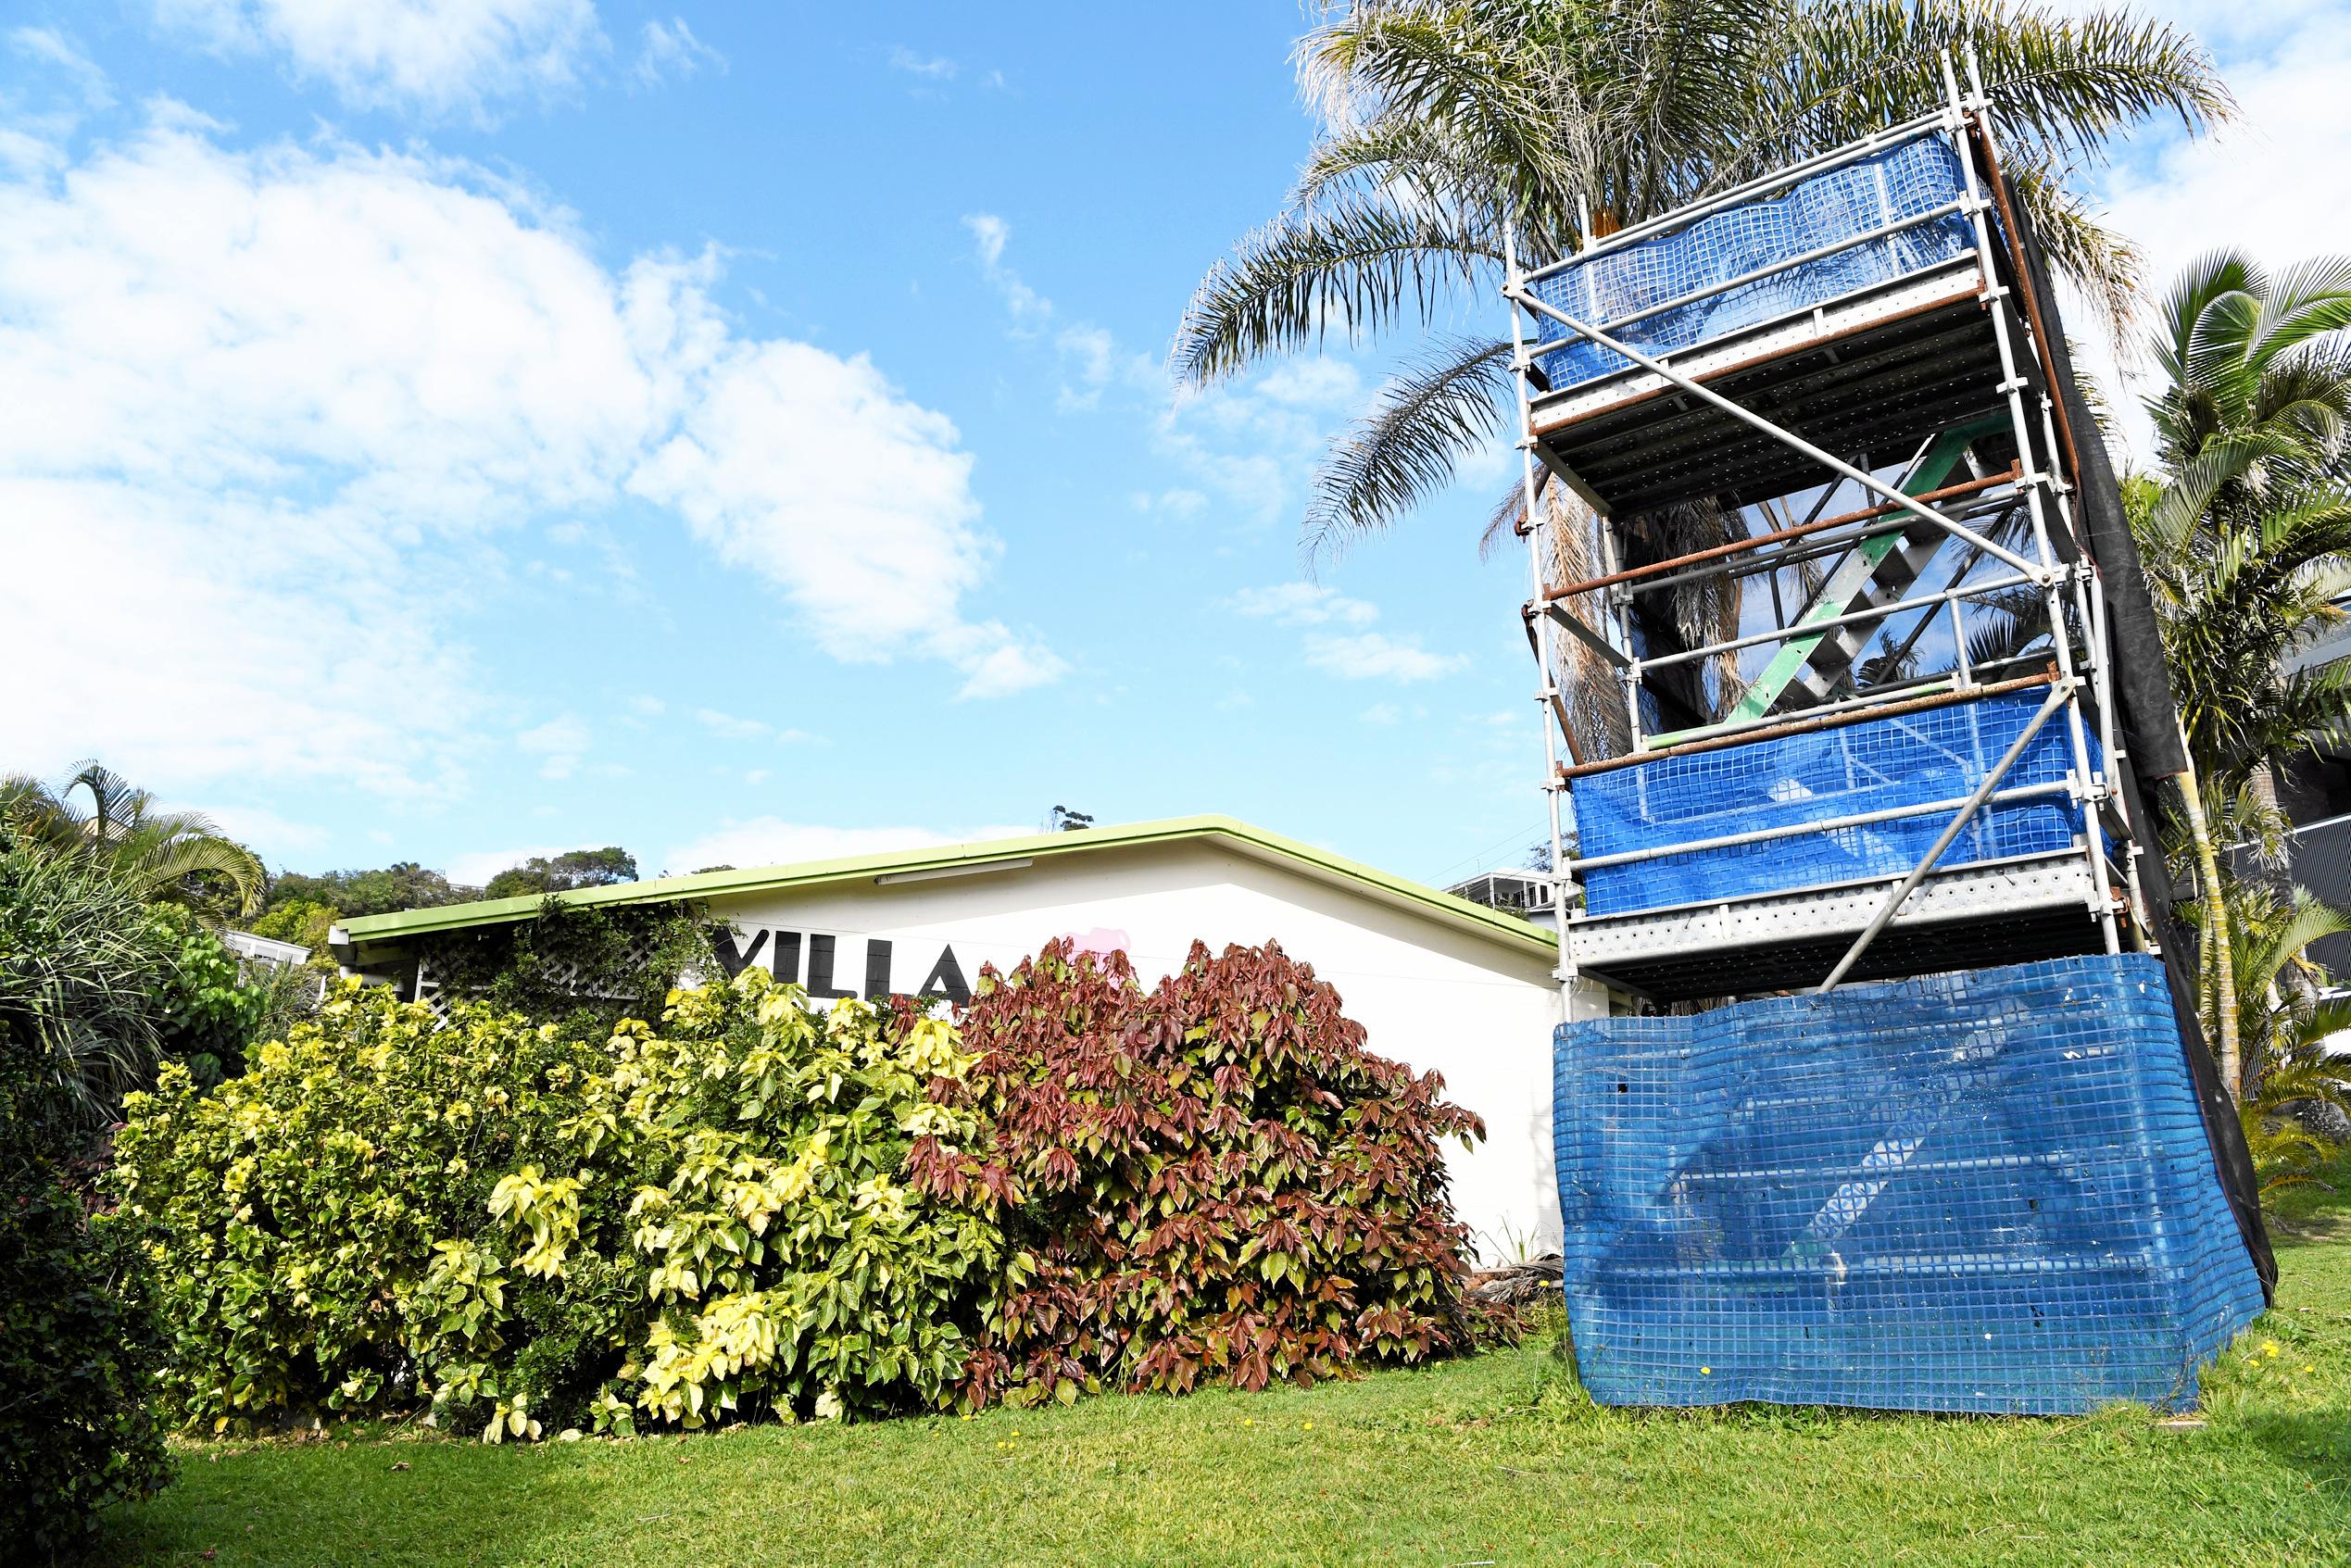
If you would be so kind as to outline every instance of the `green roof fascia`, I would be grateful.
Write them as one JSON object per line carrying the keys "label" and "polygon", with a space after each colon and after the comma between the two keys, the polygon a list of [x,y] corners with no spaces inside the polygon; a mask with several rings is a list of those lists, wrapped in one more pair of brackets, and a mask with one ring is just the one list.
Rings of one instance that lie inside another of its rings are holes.
{"label": "green roof fascia", "polygon": [[682,875],[556,893],[469,902],[337,921],[347,943],[372,943],[473,926],[515,922],[534,917],[549,897],[564,906],[585,907],[688,901],[852,881],[872,877],[1196,839],[1221,840],[1264,858],[1298,863],[1333,881],[1359,884],[1383,896],[1386,900],[1548,957],[1556,953],[1555,935],[1530,922],[1222,815],[1201,815],[750,869]]}

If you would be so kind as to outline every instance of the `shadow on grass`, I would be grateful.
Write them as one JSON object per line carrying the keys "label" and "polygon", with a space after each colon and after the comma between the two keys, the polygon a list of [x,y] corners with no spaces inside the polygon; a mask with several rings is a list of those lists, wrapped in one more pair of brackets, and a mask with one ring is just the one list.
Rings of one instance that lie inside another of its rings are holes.
{"label": "shadow on grass", "polygon": [[2351,1407],[2337,1405],[2323,1409],[2288,1412],[2268,1411],[2247,1414],[2235,1428],[2244,1440],[2294,1469],[2335,1490],[2341,1499],[2351,1504]]}

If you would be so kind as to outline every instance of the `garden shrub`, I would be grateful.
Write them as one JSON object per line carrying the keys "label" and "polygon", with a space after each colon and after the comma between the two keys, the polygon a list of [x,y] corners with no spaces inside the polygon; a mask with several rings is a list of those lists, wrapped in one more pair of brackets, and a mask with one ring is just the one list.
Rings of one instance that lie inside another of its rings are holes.
{"label": "garden shrub", "polygon": [[267,1022],[269,993],[245,984],[237,958],[193,912],[178,905],[157,905],[145,913],[169,960],[154,982],[153,997],[164,1058],[183,1061],[196,1085],[205,1088],[242,1071],[244,1047]]}
{"label": "garden shrub", "polygon": [[249,1071],[205,1093],[180,1064],[130,1106],[115,1180],[126,1223],[154,1225],[158,1293],[175,1348],[166,1390],[181,1417],[206,1431],[429,1406],[442,1425],[495,1438],[755,1417],[856,1415],[1224,1381],[1245,1388],[1339,1374],[1358,1361],[1413,1362],[1513,1332],[1513,1319],[1465,1298],[1465,1229],[1451,1217],[1440,1141],[1483,1132],[1428,1076],[1369,1053],[1334,991],[1275,947],[1193,952],[1183,972],[1145,994],[1124,959],[1075,958],[1062,942],[984,986],[957,1030],[909,1005],[841,1000],[823,1013],[761,970],[670,997],[659,1025],[631,1019],[591,1037],[478,1003],[456,1004],[446,1022],[381,988],[337,987],[315,1019],[248,1052]]}
{"label": "garden shrub", "polygon": [[165,960],[136,896],[86,860],[0,845],[0,1545],[8,1562],[62,1560],[81,1550],[105,1504],[154,1492],[170,1474],[151,1394],[161,1350],[144,1284],[144,1259],[131,1227],[88,1212],[86,1181],[101,1167],[105,1127],[121,1090],[149,1069],[155,1042],[148,988]]}
{"label": "garden shrub", "polygon": [[[153,1495],[171,1475],[154,1396],[163,1345],[143,1287],[144,1264],[135,1232],[105,1216],[91,1220],[80,1197],[30,1162],[9,1158],[0,1168],[0,1543],[18,1543],[9,1562],[62,1560],[74,1556],[94,1532],[99,1509],[113,1501]],[[19,1084],[0,1083],[0,1141],[23,1136]]]}
{"label": "garden shrub", "polygon": [[1441,1080],[1370,1053],[1334,990],[1272,944],[1213,956],[1196,943],[1183,969],[1146,995],[1122,953],[1099,961],[1059,940],[1004,977],[988,971],[961,1022],[980,1064],[962,1088],[994,1124],[991,1145],[968,1154],[920,1141],[909,1165],[926,1190],[1000,1200],[1012,1261],[987,1344],[972,1361],[967,1398],[1066,1399],[1100,1386],[1185,1392],[1205,1378],[1246,1388],[1332,1376],[1358,1361],[1411,1362],[1513,1333],[1512,1317],[1466,1298],[1465,1230],[1451,1213],[1440,1140],[1483,1137],[1478,1118],[1441,1098]]}
{"label": "garden shrub", "polygon": [[926,1085],[955,1083],[970,1066],[946,1024],[844,1001],[823,1015],[755,969],[724,985],[673,995],[660,1027],[628,1020],[594,1044],[484,1005],[458,1005],[446,1026],[382,988],[340,988],[314,1022],[253,1051],[251,1071],[204,1095],[181,1068],[132,1107],[117,1173],[125,1210],[161,1225],[160,1286],[176,1342],[169,1389],[186,1419],[214,1429],[315,1411],[379,1411],[431,1402],[444,1424],[505,1437],[576,1424],[633,1430],[638,1419],[696,1426],[722,1412],[837,1415],[944,1403],[962,1381],[968,1337],[999,1268],[998,1235],[978,1204],[910,1191],[897,1171],[916,1136],[963,1148],[976,1132],[973,1114],[934,1103]]}

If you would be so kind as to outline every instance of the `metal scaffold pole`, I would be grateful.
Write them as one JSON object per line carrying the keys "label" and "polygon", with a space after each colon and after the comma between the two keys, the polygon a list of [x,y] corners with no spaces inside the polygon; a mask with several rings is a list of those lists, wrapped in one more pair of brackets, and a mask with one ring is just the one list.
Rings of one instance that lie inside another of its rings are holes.
{"label": "metal scaffold pole", "polygon": [[[1544,738],[1545,765],[1542,782],[1549,837],[1553,917],[1559,935],[1556,973],[1562,991],[1563,1018],[1573,1019],[1577,967],[1566,932],[1570,885],[1561,813],[1564,787],[1558,777],[1560,744],[1564,741],[1573,756],[1578,746],[1565,708],[1553,624],[1548,616],[1528,616],[1539,669],[1538,702]],[[1530,430],[1522,418],[1522,531],[1528,544],[1530,590],[1539,596],[1547,574],[1544,560],[1545,530]],[[1523,328],[1517,313],[1513,310],[1514,370],[1518,378],[1522,417],[1526,408],[1524,377],[1527,364]],[[1505,270],[1511,287],[1519,283],[1515,224],[1506,223],[1503,234]]]}

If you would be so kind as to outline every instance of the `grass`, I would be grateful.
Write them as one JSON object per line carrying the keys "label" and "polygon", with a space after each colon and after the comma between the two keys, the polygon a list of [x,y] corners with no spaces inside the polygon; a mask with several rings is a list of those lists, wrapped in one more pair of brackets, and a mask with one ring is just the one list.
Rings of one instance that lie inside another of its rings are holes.
{"label": "grass", "polygon": [[2281,1194],[2276,1223],[2282,1277],[2278,1305],[2206,1374],[2201,1427],[2165,1427],[2147,1411],[2121,1407],[2080,1419],[1929,1418],[1751,1407],[1710,1412],[1627,1412],[1590,1406],[1549,1338],[1465,1361],[1301,1391],[1093,1399],[1067,1409],[836,1426],[768,1427],[685,1438],[496,1448],[410,1436],[185,1446],[177,1486],[114,1520],[101,1559],[130,1563],[628,1565],[1072,1562],[1423,1563],[2307,1563],[2351,1562],[2351,1159],[2318,1186]]}

